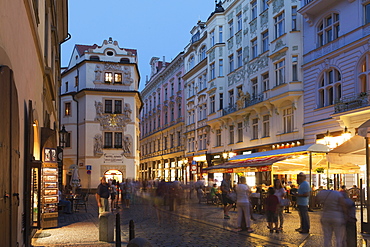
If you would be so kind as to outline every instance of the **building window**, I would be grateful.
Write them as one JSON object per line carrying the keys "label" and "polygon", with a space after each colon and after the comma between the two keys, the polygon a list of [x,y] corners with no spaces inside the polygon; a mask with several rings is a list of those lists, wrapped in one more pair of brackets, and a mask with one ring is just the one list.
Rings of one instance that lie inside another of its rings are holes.
{"label": "building window", "polygon": [[167,148],[168,142],[168,138],[169,137],[165,136],[163,142],[164,140],[164,150],[167,150],[168,146]]}
{"label": "building window", "polygon": [[219,62],[219,77],[222,77],[223,75],[223,59],[220,59]]}
{"label": "building window", "polygon": [[233,144],[234,142],[234,127],[235,126],[231,125],[229,127],[229,144]]}
{"label": "building window", "polygon": [[269,90],[269,74],[268,72],[262,75],[262,81],[263,91],[265,91]]}
{"label": "building window", "polygon": [[232,20],[228,23],[229,27],[229,38],[231,38],[234,34],[233,20]]}
{"label": "building window", "polygon": [[215,79],[215,63],[211,63],[213,64],[210,64],[210,78],[211,80]]}
{"label": "building window", "polygon": [[115,100],[114,103],[114,113],[117,114],[122,114],[122,100]]}
{"label": "building window", "polygon": [[269,43],[268,34],[268,30],[263,33],[262,34],[262,51],[263,53],[269,50]]}
{"label": "building window", "polygon": [[223,93],[220,93],[219,96],[219,108],[220,110],[223,109]]}
{"label": "building window", "polygon": [[113,110],[113,104],[112,100],[105,100],[105,113],[114,113],[112,112]]}
{"label": "building window", "polygon": [[292,59],[292,80],[294,81],[298,81],[298,56],[293,56]]}
{"label": "building window", "polygon": [[65,82],[65,92],[68,92],[68,82]]}
{"label": "building window", "polygon": [[219,43],[223,43],[223,26],[219,26]]}
{"label": "building window", "polygon": [[254,118],[256,119],[252,119],[252,139],[258,139],[258,118]]}
{"label": "building window", "polygon": [[179,103],[178,106],[178,118],[181,118],[182,116],[182,110],[181,103]]}
{"label": "building window", "polygon": [[214,96],[210,96],[210,113],[214,113],[215,111],[215,96],[213,95]]}
{"label": "building window", "polygon": [[237,17],[237,32],[241,30],[242,30],[242,13],[238,13],[236,17]]}
{"label": "building window", "polygon": [[210,33],[210,45],[212,48],[215,44],[214,30],[213,29]]}
{"label": "building window", "polygon": [[122,73],[115,73],[114,76],[114,83],[118,84],[122,84]]}
{"label": "building window", "polygon": [[113,133],[111,132],[105,132],[104,135],[104,148],[112,148],[113,146]]}
{"label": "building window", "polygon": [[79,83],[79,77],[77,76],[75,76],[75,87],[78,87]]}
{"label": "building window", "polygon": [[292,6],[292,31],[294,31],[298,30],[297,25],[297,6]]}
{"label": "building window", "polygon": [[69,132],[67,133],[66,134],[66,140],[65,147],[71,147],[71,133]]}
{"label": "building window", "polygon": [[67,116],[71,116],[71,104],[72,103],[69,102],[65,103],[65,114],[63,115]]}
{"label": "building window", "polygon": [[167,101],[168,99],[168,90],[166,87],[164,91],[165,91],[165,93],[164,100]]}
{"label": "building window", "polygon": [[105,83],[112,83],[113,81],[113,73],[111,72],[105,72]]}
{"label": "building window", "polygon": [[174,83],[171,83],[171,96],[174,96]]}
{"label": "building window", "polygon": [[337,102],[341,99],[342,95],[341,84],[341,75],[339,71],[335,69],[330,69],[326,71],[325,71],[322,77],[320,78],[318,90],[318,107],[323,107],[335,104]]}
{"label": "building window", "polygon": [[281,85],[285,83],[285,60],[282,60],[275,64],[275,72],[276,86]]}
{"label": "building window", "polygon": [[234,90],[231,90],[227,93],[229,93],[229,106],[234,106]]}
{"label": "building window", "polygon": [[269,137],[270,135],[269,131],[270,127],[270,119],[269,115],[264,115],[263,118],[263,122],[262,137]]}
{"label": "building window", "polygon": [[114,135],[114,148],[122,148],[122,133],[120,132],[115,132]]}
{"label": "building window", "polygon": [[366,93],[368,90],[368,84],[367,82],[370,77],[369,76],[370,69],[368,68],[367,63],[367,59],[368,55],[366,55],[366,57],[362,60],[360,68],[358,72],[359,76],[359,84],[358,89],[359,87],[359,93]]}
{"label": "building window", "polygon": [[275,35],[275,38],[277,38],[281,36],[285,33],[285,21],[284,12],[282,12],[274,18]]}
{"label": "building window", "polygon": [[364,4],[365,11],[364,9],[365,13],[365,24],[366,24],[370,23],[370,3],[369,3],[365,5]]}
{"label": "building window", "polygon": [[165,116],[165,122],[164,120],[165,124],[168,124],[168,114],[166,110],[165,114],[164,118]]}
{"label": "building window", "polygon": [[216,132],[216,144],[217,148],[219,146],[221,146],[221,129],[217,129]]}
{"label": "building window", "polygon": [[233,54],[229,56],[229,73],[233,72],[234,70],[234,55]]}
{"label": "building window", "polygon": [[179,130],[177,133],[177,145],[180,146],[181,146],[182,142],[181,144],[181,133]]}
{"label": "building window", "polygon": [[257,39],[255,39],[251,41],[251,51],[252,59],[256,58],[258,55],[257,43]]}
{"label": "building window", "polygon": [[206,58],[206,48],[204,45],[200,50],[200,60],[198,61],[201,61]]}
{"label": "building window", "polygon": [[251,16],[252,20],[256,18],[257,18],[257,0],[255,0],[250,3],[251,5]]}
{"label": "building window", "polygon": [[253,99],[257,97],[258,93],[258,81],[256,77],[255,79],[253,79],[251,80],[252,88],[252,97]]}
{"label": "building window", "polygon": [[182,89],[181,78],[178,78],[178,91],[181,91]]}
{"label": "building window", "polygon": [[192,69],[195,65],[195,57],[193,56],[191,56],[188,63],[189,70]]}
{"label": "building window", "polygon": [[334,40],[339,37],[340,24],[339,21],[339,14],[335,13],[332,13],[321,21],[318,26],[318,31],[317,33],[319,46],[325,45],[326,44]]}
{"label": "building window", "polygon": [[238,124],[238,142],[243,142],[243,124],[244,123],[240,122]]}
{"label": "building window", "polygon": [[239,49],[237,52],[237,64],[238,68],[241,67],[242,67],[243,63],[242,50],[243,49]]}
{"label": "building window", "polygon": [[172,106],[171,111],[171,121],[174,121],[175,120],[174,113],[174,109]]}
{"label": "building window", "polygon": [[293,110],[291,107],[283,110],[283,121],[284,133],[288,133],[293,132]]}
{"label": "building window", "polygon": [[170,134],[170,148],[173,148],[174,146],[174,134]]}
{"label": "building window", "polygon": [[266,10],[268,7],[268,3],[266,3],[270,0],[262,0],[261,4],[262,10],[262,12]]}

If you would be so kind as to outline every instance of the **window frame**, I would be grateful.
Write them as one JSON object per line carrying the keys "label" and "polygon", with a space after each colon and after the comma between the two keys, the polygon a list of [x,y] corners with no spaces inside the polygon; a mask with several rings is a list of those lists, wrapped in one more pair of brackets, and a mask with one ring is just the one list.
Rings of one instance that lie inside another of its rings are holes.
{"label": "window frame", "polygon": [[285,11],[281,12],[277,15],[274,18],[274,23],[275,35],[275,39],[279,38],[280,37],[284,34],[285,34]]}

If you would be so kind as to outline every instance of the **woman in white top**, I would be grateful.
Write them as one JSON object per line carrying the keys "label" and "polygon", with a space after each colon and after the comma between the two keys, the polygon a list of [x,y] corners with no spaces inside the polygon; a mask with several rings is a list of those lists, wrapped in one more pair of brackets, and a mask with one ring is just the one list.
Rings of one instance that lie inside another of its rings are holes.
{"label": "woman in white top", "polygon": [[[248,185],[246,183],[246,178],[244,177],[240,177],[239,179],[239,183],[236,187],[235,189],[237,196],[237,207],[238,211],[237,218],[237,227],[236,231],[241,231],[242,229],[242,221],[245,220],[248,234],[249,233],[253,232],[253,231],[250,226],[251,224],[251,220],[250,203],[249,199],[250,189]],[[243,220],[243,216],[244,214],[244,218]]]}
{"label": "woman in white top", "polygon": [[[274,195],[278,197],[280,203],[282,199],[284,199],[286,196],[286,192],[279,178],[274,180],[274,185],[275,193]],[[279,227],[280,228],[276,230],[282,231],[283,229],[283,225],[284,221],[283,212],[284,207],[280,205],[279,205],[277,209],[278,219]]]}

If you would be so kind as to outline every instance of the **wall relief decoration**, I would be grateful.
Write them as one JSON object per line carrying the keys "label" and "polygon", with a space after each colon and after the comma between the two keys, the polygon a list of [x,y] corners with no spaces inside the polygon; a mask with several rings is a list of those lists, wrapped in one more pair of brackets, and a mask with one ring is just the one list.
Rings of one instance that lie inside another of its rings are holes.
{"label": "wall relief decoration", "polygon": [[123,142],[123,152],[122,154],[126,157],[131,157],[132,155],[132,139],[130,135],[126,135],[125,137],[124,135]]}
{"label": "wall relief decoration", "polygon": [[238,32],[236,35],[236,43],[237,45],[241,45],[242,39],[242,32]]}
{"label": "wall relief decoration", "polygon": [[223,47],[219,47],[219,57],[222,57],[223,55]]}
{"label": "wall relief decoration", "polygon": [[272,2],[273,8],[273,14],[278,13],[283,6],[284,8],[284,0],[276,0]]}
{"label": "wall relief decoration", "polygon": [[132,110],[130,109],[130,105],[126,103],[125,105],[123,114],[119,114],[103,113],[103,104],[100,102],[95,101],[96,114],[95,121],[99,121],[101,126],[103,130],[116,130],[123,131],[126,126],[127,122],[131,122],[131,114]]}
{"label": "wall relief decoration", "polygon": [[253,19],[255,20],[251,21],[250,26],[251,35],[256,35],[257,27],[257,19]]}
{"label": "wall relief decoration", "polygon": [[276,51],[285,46],[286,46],[285,42],[284,44],[283,41],[284,40],[280,39],[276,42],[274,51]]}
{"label": "wall relief decoration", "polygon": [[228,86],[233,85],[235,83],[237,83],[241,81],[242,80],[244,80],[246,71],[243,69],[241,69],[228,76]]}
{"label": "wall relief decoration", "polygon": [[213,61],[215,58],[215,49],[212,49],[210,53],[209,52],[209,57],[210,61]]}
{"label": "wall relief decoration", "polygon": [[247,73],[250,75],[256,72],[260,69],[264,68],[268,66],[268,58],[266,54],[255,60],[247,65]]}
{"label": "wall relief decoration", "polygon": [[99,158],[102,154],[103,156],[103,149],[102,151],[103,143],[103,139],[101,134],[96,134],[94,137],[94,156],[99,156]]}
{"label": "wall relief decoration", "polygon": [[264,11],[261,15],[261,19],[259,20],[261,20],[260,25],[261,23],[261,29],[263,29],[268,26],[268,11]]}
{"label": "wall relief decoration", "polygon": [[100,64],[97,64],[94,71],[95,73],[95,78],[94,82],[102,82],[102,69]]}
{"label": "wall relief decoration", "polygon": [[248,92],[244,93],[240,88],[238,91],[238,97],[236,102],[237,106],[237,110],[243,109],[245,106],[245,102],[250,100],[250,94]]}
{"label": "wall relief decoration", "polygon": [[277,53],[273,58],[272,56],[272,60],[273,62],[278,60],[285,56],[286,55],[286,51],[282,52]]}
{"label": "wall relief decoration", "polygon": [[228,48],[230,51],[233,47],[233,37],[232,37],[227,41],[228,43]]}

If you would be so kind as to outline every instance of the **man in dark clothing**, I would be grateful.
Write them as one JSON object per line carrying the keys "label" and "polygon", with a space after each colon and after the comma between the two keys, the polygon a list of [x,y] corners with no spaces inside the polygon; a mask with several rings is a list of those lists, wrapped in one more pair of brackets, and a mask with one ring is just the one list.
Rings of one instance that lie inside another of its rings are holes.
{"label": "man in dark clothing", "polygon": [[109,205],[108,200],[110,193],[109,186],[107,182],[106,181],[105,177],[103,177],[101,178],[101,182],[99,185],[97,189],[96,198],[99,209],[99,214],[109,210]]}

